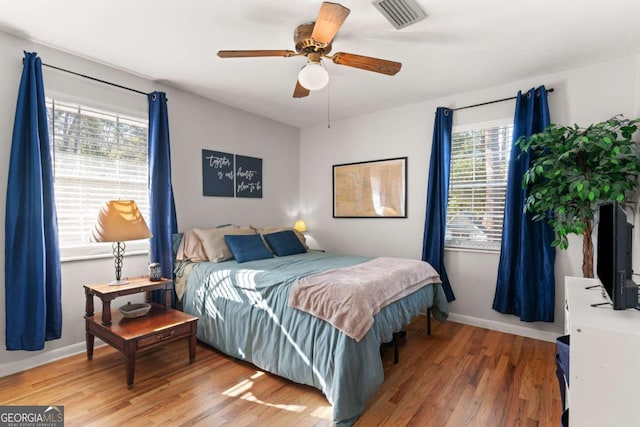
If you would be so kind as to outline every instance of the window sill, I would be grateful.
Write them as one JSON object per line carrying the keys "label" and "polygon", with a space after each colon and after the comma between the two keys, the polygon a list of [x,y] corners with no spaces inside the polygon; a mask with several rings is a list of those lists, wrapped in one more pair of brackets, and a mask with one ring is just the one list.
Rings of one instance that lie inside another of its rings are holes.
{"label": "window sill", "polygon": [[[100,259],[113,259],[113,253],[100,253],[98,254],[61,256],[61,263],[73,262]],[[124,258],[132,256],[149,255],[149,250],[132,250],[125,253]]]}
{"label": "window sill", "polygon": [[446,247],[445,245],[445,251],[452,252],[461,252],[480,253],[496,255],[500,256],[500,250],[498,249],[479,248],[465,247]]}

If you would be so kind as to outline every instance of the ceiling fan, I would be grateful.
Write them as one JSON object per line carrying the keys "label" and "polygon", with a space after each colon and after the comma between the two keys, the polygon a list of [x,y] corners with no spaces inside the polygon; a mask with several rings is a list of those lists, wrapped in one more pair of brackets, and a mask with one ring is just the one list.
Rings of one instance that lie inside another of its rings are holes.
{"label": "ceiling fan", "polygon": [[291,50],[221,50],[216,54],[222,58],[257,57],[286,57],[303,56],[307,57],[307,63],[301,70],[293,94],[294,99],[308,96],[310,91],[322,89],[328,83],[329,77],[327,71],[322,65],[322,58],[331,59],[335,64],[348,66],[389,75],[394,75],[400,70],[402,63],[365,56],[341,52],[329,55],[334,37],[350,13],[349,9],[339,4],[330,2],[323,2],[315,22],[303,24],[297,27],[294,32],[295,52]]}

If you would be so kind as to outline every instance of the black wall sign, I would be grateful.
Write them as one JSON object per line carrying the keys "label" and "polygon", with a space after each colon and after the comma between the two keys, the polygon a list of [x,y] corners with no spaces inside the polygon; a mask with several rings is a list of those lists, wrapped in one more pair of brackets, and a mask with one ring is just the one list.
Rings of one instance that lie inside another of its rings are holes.
{"label": "black wall sign", "polygon": [[235,175],[236,179],[236,197],[255,198],[262,198],[262,159],[247,156],[235,155],[236,165]]}
{"label": "black wall sign", "polygon": [[207,150],[202,149],[203,195],[208,196],[234,197],[234,154]]}
{"label": "black wall sign", "polygon": [[258,158],[202,149],[202,162],[203,196],[233,197],[252,198],[262,198],[262,159]]}

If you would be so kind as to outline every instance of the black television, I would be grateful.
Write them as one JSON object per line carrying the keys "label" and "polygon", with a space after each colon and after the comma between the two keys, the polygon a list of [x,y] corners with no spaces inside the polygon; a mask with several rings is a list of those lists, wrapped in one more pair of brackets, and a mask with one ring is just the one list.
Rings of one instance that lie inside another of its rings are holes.
{"label": "black television", "polygon": [[614,310],[623,310],[629,308],[636,308],[638,304],[638,289],[632,278],[632,239],[633,225],[628,223],[624,209],[615,201],[600,204],[598,210],[597,243],[597,275],[611,302]]}

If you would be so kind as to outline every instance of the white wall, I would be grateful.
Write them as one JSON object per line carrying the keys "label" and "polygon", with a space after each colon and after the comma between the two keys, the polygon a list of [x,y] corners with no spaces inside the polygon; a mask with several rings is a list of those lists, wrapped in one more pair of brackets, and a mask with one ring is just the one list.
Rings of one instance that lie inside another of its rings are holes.
{"label": "white wall", "polygon": [[[4,223],[6,185],[11,139],[17,94],[22,68],[23,51],[37,51],[43,62],[147,92],[159,90],[167,92],[170,123],[173,180],[179,229],[228,223],[283,226],[292,224],[297,215],[299,187],[299,129],[251,114],[169,87],[52,49],[37,45],[4,33],[0,32],[0,149],[0,217]],[[64,262],[62,268],[63,331],[61,339],[47,342],[42,352],[5,351],[5,297],[4,274],[0,278],[0,376],[76,352],[84,351],[84,299],[83,284],[113,280],[113,258],[86,261]],[[208,197],[202,197],[201,152],[203,148],[263,158],[263,199],[243,199]],[[45,92],[59,97],[147,117],[147,97],[43,67]],[[136,276],[146,273],[147,256],[126,256],[122,276]],[[0,260],[4,260],[4,237],[0,241]]]}
{"label": "white wall", "polygon": [[[634,232],[633,236],[634,236],[632,245],[633,249],[633,268],[636,275],[633,280],[638,284],[640,284],[640,189],[637,195],[635,210],[630,212],[633,216]],[[634,117],[640,117],[640,54],[636,58],[636,69],[638,70],[636,78],[636,95],[635,112]]]}
{"label": "white wall", "polygon": [[[440,99],[402,107],[332,123],[331,128],[316,126],[301,129],[301,211],[312,237],[326,250],[375,256],[421,257],[429,160],[435,110],[437,106],[458,107],[516,95],[517,91],[543,85],[556,91],[549,96],[552,123],[588,125],[620,113],[632,118],[637,115],[639,70],[638,59],[634,56],[559,73],[540,76],[474,92],[453,95]],[[524,323],[514,316],[503,315],[491,309],[497,275],[498,255],[494,253],[447,251],[445,257],[449,276],[458,300],[450,304],[451,318],[484,326],[552,340],[563,328],[563,276],[568,275],[581,275],[581,238],[571,238],[569,250],[557,252],[556,271],[556,321],[552,323]],[[332,218],[332,165],[408,155],[408,219],[360,219]],[[454,126],[513,117],[516,102],[510,101],[472,109],[454,112]],[[336,95],[331,102],[341,102]],[[640,268],[636,258],[636,271]]]}
{"label": "white wall", "polygon": [[[242,112],[233,108],[182,92],[168,90],[172,149],[172,171],[179,226],[181,230],[192,227],[230,223],[245,225],[250,224],[268,226],[292,226],[298,214],[299,194],[299,130],[268,119]],[[202,171],[199,163],[194,166],[194,160],[200,160],[202,148],[262,158],[263,162],[263,199],[212,197],[202,197]]]}

